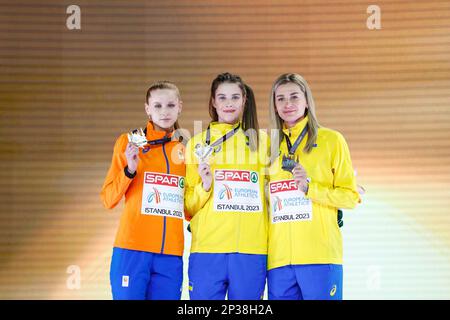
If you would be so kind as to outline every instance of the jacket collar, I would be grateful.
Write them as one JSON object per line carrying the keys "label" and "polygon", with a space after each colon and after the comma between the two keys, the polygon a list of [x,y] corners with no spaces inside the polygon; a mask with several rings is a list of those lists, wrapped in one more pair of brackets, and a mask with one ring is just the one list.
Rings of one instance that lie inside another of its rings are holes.
{"label": "jacket collar", "polygon": [[226,134],[226,133],[240,125],[241,125],[241,122],[238,122],[234,124],[231,124],[214,121],[215,122],[211,122],[209,126],[213,135]]}
{"label": "jacket collar", "polygon": [[300,135],[302,131],[305,127],[308,122],[308,116],[305,116],[301,121],[297,122],[294,126],[290,128],[286,128],[286,127],[283,123],[283,132],[290,138],[296,138]]}
{"label": "jacket collar", "polygon": [[172,137],[174,131],[168,133],[165,131],[159,131],[155,130],[152,122],[150,121],[148,121],[146,128],[146,136],[147,140],[151,141],[152,140],[156,140],[164,138],[167,134],[168,137]]}

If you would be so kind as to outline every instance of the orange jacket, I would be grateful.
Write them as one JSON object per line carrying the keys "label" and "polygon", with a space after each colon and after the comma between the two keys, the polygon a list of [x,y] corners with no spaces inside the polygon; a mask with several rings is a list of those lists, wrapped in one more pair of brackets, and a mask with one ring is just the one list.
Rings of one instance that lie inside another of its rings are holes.
{"label": "orange jacket", "polygon": [[[124,152],[128,142],[127,134],[122,134],[116,141],[111,165],[101,192],[101,198],[105,207],[109,209],[114,208],[125,195],[125,207],[121,219],[114,246],[127,249],[182,256],[184,247],[183,216],[179,217],[145,214],[140,211],[145,211],[142,206],[146,203],[156,199],[153,205],[158,207],[155,203],[166,203],[167,193],[157,191],[153,187],[159,185],[152,185],[150,189],[155,191],[153,195],[149,193],[143,200],[144,177],[163,177],[180,182],[180,190],[184,190],[185,165],[184,160],[184,146],[177,140],[151,146],[149,150],[145,148],[140,148],[139,156],[140,160],[136,172],[136,176],[132,179],[126,176],[124,172],[127,162]],[[146,129],[147,140],[163,139],[166,133],[162,131],[155,131],[152,123],[148,122]],[[176,194],[169,194],[171,202],[184,200]],[[153,175],[152,173],[161,173],[164,175]],[[163,191],[169,188],[162,185]],[[172,176],[164,176],[168,173]],[[151,181],[147,178],[146,182]]]}

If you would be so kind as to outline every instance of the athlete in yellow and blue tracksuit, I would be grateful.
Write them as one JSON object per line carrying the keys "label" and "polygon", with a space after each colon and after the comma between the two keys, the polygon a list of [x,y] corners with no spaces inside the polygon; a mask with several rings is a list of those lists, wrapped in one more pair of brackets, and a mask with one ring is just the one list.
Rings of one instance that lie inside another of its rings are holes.
{"label": "athlete in yellow and blue tracksuit", "polygon": [[[310,153],[304,152],[307,134],[295,151],[295,157],[308,173],[309,184],[306,194],[300,193],[291,173],[282,169],[283,157],[289,153],[286,137],[281,141],[279,155],[270,168],[269,196],[270,200],[270,216],[268,262],[268,279],[269,299],[342,299],[342,238],[337,219],[338,208],[353,208],[360,200],[357,189],[348,146],[343,136],[339,132],[319,126],[316,142]],[[308,122],[308,116],[305,117],[289,129],[283,127],[283,134],[293,142],[300,136]]]}
{"label": "athlete in yellow and blue tracksuit", "polygon": [[246,135],[240,127],[241,123],[232,124],[213,122],[209,126],[211,143],[213,143],[231,131],[236,130],[235,134],[217,147],[209,162],[214,182],[208,192],[203,189],[202,181],[197,171],[198,161],[194,153],[197,146],[204,145],[207,135],[206,131],[193,137],[188,143],[186,149],[186,181],[185,208],[187,215],[191,216],[192,243],[189,261],[189,290],[191,299],[224,299],[227,293],[229,299],[262,299],[264,291],[267,269],[267,257],[268,217],[264,193],[266,172],[268,159],[268,135],[261,131],[258,148],[254,151],[249,148]]}

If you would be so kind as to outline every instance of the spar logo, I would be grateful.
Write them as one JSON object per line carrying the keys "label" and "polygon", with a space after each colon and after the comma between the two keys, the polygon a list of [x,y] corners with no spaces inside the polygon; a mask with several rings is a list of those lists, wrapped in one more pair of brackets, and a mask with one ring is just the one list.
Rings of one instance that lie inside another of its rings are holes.
{"label": "spar logo", "polygon": [[253,172],[241,170],[216,170],[215,173],[215,177],[216,181],[221,181],[242,182],[248,182],[257,183],[258,181],[258,176],[257,172],[251,171]]}
{"label": "spar logo", "polygon": [[222,181],[241,182],[249,182],[250,180],[250,172],[248,171],[236,170],[216,170],[215,173],[215,177],[216,181]]}
{"label": "spar logo", "polygon": [[274,213],[281,210],[282,208],[282,202],[280,198],[276,196],[275,197],[274,196],[275,200],[275,201],[273,205],[273,211]]}
{"label": "spar logo", "polygon": [[145,183],[148,184],[153,184],[165,186],[175,187],[179,187],[183,189],[185,184],[184,182],[184,178],[183,177],[179,177],[174,175],[160,174],[150,172],[146,172],[145,175]]}
{"label": "spar logo", "polygon": [[154,200],[156,204],[159,204],[161,201],[161,194],[154,186],[153,188],[154,192],[151,192],[148,197],[147,201],[149,202],[147,203],[152,203]]}
{"label": "spar logo", "polygon": [[232,190],[228,185],[224,184],[223,185],[224,189],[221,190],[219,194],[219,198],[220,200],[224,199],[224,198],[226,194],[227,200],[232,200]]}
{"label": "spar logo", "polygon": [[279,181],[271,183],[270,184],[270,193],[274,194],[275,193],[289,191],[293,191],[298,190],[298,186],[295,181],[296,180],[285,180],[283,181]]}

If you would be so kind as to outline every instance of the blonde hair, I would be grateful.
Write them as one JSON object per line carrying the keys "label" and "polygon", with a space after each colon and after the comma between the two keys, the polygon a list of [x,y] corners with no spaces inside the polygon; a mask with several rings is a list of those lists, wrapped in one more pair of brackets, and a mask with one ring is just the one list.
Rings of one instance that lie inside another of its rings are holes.
{"label": "blonde hair", "polygon": [[294,73],[287,73],[278,77],[273,84],[270,99],[269,97],[270,105],[269,113],[270,115],[271,137],[271,164],[278,158],[280,145],[284,137],[282,130],[283,128],[283,121],[276,111],[275,98],[275,92],[280,85],[291,83],[298,85],[305,96],[308,108],[305,111],[305,116],[308,115],[308,130],[307,141],[303,151],[309,153],[312,149],[316,141],[318,129],[320,126],[317,120],[315,112],[315,105],[311,91],[307,82],[301,75]]}
{"label": "blonde hair", "polygon": [[[176,94],[179,100],[181,100],[181,97],[180,92],[177,86],[173,83],[169,81],[164,80],[162,81],[158,81],[151,84],[147,91],[146,96],[146,101],[144,101],[148,104],[151,96],[151,92],[160,89],[164,89],[173,90]],[[174,130],[176,130],[180,128],[180,126],[177,119],[174,125]]]}

